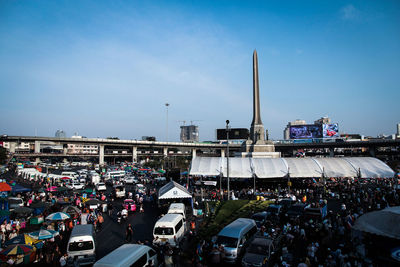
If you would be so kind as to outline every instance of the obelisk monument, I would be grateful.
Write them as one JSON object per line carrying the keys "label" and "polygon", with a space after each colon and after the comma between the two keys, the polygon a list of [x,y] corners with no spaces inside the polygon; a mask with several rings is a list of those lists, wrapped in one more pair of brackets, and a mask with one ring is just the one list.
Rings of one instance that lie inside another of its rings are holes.
{"label": "obelisk monument", "polygon": [[261,120],[260,109],[259,85],[258,68],[258,59],[256,50],[254,50],[253,55],[253,119],[251,124],[250,133],[250,138],[253,142],[253,144],[260,143],[262,143],[265,139],[264,132],[264,128],[263,124]]}
{"label": "obelisk monument", "polygon": [[240,153],[242,157],[250,157],[271,158],[275,158],[280,157],[280,153],[275,151],[274,145],[272,141],[265,140],[265,135],[264,126],[261,119],[260,108],[259,78],[258,75],[258,58],[256,50],[254,50],[253,57],[253,118],[250,129],[250,135],[248,140],[242,144],[242,152]]}

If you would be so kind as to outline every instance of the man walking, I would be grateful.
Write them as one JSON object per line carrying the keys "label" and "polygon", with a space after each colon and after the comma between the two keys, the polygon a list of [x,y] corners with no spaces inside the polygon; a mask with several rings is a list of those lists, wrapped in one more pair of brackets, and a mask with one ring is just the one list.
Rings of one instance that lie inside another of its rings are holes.
{"label": "man walking", "polygon": [[132,240],[133,232],[133,228],[131,224],[128,224],[127,228],[126,229],[126,242],[129,242],[129,244]]}

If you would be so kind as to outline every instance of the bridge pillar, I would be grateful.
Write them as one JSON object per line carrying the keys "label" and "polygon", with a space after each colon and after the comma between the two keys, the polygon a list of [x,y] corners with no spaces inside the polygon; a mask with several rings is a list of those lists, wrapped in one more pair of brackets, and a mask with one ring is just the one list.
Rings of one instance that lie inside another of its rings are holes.
{"label": "bridge pillar", "polygon": [[40,153],[40,141],[35,141],[34,146],[34,153]]}
{"label": "bridge pillar", "polygon": [[104,145],[100,144],[99,147],[99,165],[104,165]]}
{"label": "bridge pillar", "polygon": [[192,159],[196,158],[196,153],[197,149],[195,148],[193,148],[192,151]]}
{"label": "bridge pillar", "polygon": [[329,157],[334,157],[334,148],[332,147],[333,148],[329,148]]}
{"label": "bridge pillar", "polygon": [[16,142],[10,142],[10,147],[9,152],[11,153],[15,153],[16,148],[17,144]]}
{"label": "bridge pillar", "polygon": [[225,149],[221,149],[221,157],[225,157]]}
{"label": "bridge pillar", "polygon": [[376,157],[376,151],[375,147],[369,147],[369,153],[371,157]]}
{"label": "bridge pillar", "polygon": [[132,148],[132,162],[137,162],[137,148],[138,147],[134,146]]}
{"label": "bridge pillar", "polygon": [[164,157],[167,157],[168,155],[168,147],[164,147],[163,149],[163,153]]}

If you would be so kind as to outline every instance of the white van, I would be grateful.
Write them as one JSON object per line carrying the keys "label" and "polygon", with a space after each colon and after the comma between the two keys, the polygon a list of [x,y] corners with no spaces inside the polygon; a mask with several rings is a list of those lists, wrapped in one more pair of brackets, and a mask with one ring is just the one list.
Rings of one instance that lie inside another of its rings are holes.
{"label": "white van", "polygon": [[157,253],[151,248],[145,245],[131,244],[124,244],[102,258],[93,265],[93,267],[128,267],[132,266],[136,267],[151,266],[158,266]]}
{"label": "white van", "polygon": [[168,212],[166,213],[171,214],[181,214],[183,217],[185,222],[186,218],[185,205],[182,203],[172,203],[169,208]]}
{"label": "white van", "polygon": [[225,256],[224,260],[231,263],[235,263],[239,255],[243,252],[243,248],[248,241],[252,238],[257,231],[257,225],[253,219],[243,218],[239,218],[222,229],[219,233],[216,241],[218,245],[223,245],[225,252]]}
{"label": "white van", "polygon": [[96,260],[96,256],[95,252],[96,248],[96,238],[94,228],[92,224],[83,224],[79,225],[75,225],[71,233],[70,238],[68,242],[67,251],[68,256],[75,262],[79,263],[78,266],[86,264],[93,264]]}
{"label": "white van", "polygon": [[159,219],[155,224],[153,231],[153,238],[154,236],[153,244],[164,244],[167,242],[172,246],[178,246],[179,243],[183,238],[186,231],[186,226],[182,215],[178,214],[167,214]]}

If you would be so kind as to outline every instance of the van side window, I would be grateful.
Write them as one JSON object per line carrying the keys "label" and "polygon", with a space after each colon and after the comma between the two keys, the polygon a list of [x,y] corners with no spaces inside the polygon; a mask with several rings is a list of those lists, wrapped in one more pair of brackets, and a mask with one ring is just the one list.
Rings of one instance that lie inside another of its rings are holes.
{"label": "van side window", "polygon": [[182,226],[183,224],[182,220],[180,220],[175,227],[175,233],[179,233],[178,232]]}
{"label": "van side window", "polygon": [[147,263],[147,254],[145,254],[142,256],[135,262],[131,265],[129,266],[132,267],[142,267],[146,265]]}

